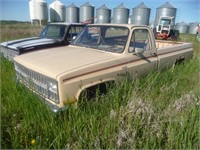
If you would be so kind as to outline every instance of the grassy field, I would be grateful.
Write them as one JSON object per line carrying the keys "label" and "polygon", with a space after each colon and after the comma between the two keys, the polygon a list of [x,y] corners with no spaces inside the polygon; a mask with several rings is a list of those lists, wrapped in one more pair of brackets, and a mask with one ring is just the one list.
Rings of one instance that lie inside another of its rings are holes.
{"label": "grassy field", "polygon": [[[55,114],[48,109],[40,100],[37,96],[28,90],[22,85],[15,80],[15,74],[13,64],[0,57],[1,65],[1,149],[64,149],[68,148],[75,149],[200,149],[199,145],[200,139],[199,133],[200,129],[199,124],[200,86],[199,79],[199,56],[200,43],[196,39],[194,35],[181,34],[180,41],[187,41],[193,43],[194,55],[193,59],[178,66],[174,69],[170,69],[164,72],[153,72],[144,78],[133,81],[127,80],[120,84],[116,85],[110,89],[107,94],[95,97],[92,101],[83,100],[77,109],[73,108],[60,113]],[[32,27],[23,24],[19,25],[1,25],[1,41],[38,35],[40,27]],[[22,30],[26,30],[26,34],[23,34]]]}

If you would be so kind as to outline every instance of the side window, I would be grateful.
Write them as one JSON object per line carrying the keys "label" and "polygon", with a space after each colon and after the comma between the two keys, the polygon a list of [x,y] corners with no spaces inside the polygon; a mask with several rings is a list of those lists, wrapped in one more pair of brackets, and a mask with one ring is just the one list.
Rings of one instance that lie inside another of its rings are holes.
{"label": "side window", "polygon": [[79,34],[82,30],[84,27],[82,26],[76,26],[74,27],[75,31],[75,34]]}
{"label": "side window", "polygon": [[[62,39],[64,35],[66,29],[65,26],[51,25],[47,27],[49,28],[46,29],[46,33],[45,33],[47,38],[58,39]],[[44,38],[44,33],[43,36]]]}
{"label": "side window", "polygon": [[75,27],[71,27],[69,31],[69,35],[68,38],[70,42],[72,38],[75,37],[82,31],[83,27],[81,26],[73,26]]}
{"label": "side window", "polygon": [[135,48],[136,49],[139,48],[137,49],[149,50],[150,48],[150,46],[149,33],[147,29],[137,29],[135,30],[134,30],[132,35],[129,47],[129,52],[135,52]]}
{"label": "side window", "polygon": [[72,26],[69,32],[72,36],[75,36],[80,33],[83,28],[84,27],[78,26],[74,26],[73,28]]}
{"label": "side window", "polygon": [[105,42],[110,45],[115,46],[119,46],[124,49],[127,39],[128,35],[128,31],[127,28],[115,27],[110,27],[106,29],[105,36]]}

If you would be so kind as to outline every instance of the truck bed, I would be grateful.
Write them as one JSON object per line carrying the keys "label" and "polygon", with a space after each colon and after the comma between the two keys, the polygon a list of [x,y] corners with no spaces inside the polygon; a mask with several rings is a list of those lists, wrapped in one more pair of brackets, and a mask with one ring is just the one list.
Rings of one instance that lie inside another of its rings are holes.
{"label": "truck bed", "polygon": [[156,48],[158,48],[158,49],[172,46],[183,44],[183,42],[171,41],[157,40],[156,41]]}

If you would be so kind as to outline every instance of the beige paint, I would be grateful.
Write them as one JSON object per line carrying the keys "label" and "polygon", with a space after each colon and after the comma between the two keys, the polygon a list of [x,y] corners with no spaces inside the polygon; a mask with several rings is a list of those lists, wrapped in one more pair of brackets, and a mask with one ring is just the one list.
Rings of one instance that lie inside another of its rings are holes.
{"label": "beige paint", "polygon": [[[119,54],[92,49],[80,47],[72,46],[68,46],[48,49],[48,50],[39,51],[30,53],[15,57],[15,62],[20,64],[27,68],[58,81],[58,87],[60,102],[59,104],[54,103],[50,100],[46,100],[51,103],[61,108],[67,104],[73,102],[77,102],[77,101],[82,90],[91,86],[102,83],[108,81],[117,81],[125,79],[123,75],[127,72],[134,78],[142,76],[147,74],[152,70],[161,70],[167,67],[172,66],[178,59],[183,58],[188,59],[192,57],[192,44],[188,43],[177,42],[159,41],[155,41],[152,31],[148,26],[121,25],[117,25],[114,26],[124,26],[128,27],[130,31],[130,35],[127,41],[125,49],[123,53]],[[146,59],[142,58],[139,56],[128,52],[129,42],[130,42],[132,31],[137,28],[141,28],[148,29],[150,34],[151,44],[151,50],[145,51],[143,55]],[[157,54],[152,56],[152,53]]]}

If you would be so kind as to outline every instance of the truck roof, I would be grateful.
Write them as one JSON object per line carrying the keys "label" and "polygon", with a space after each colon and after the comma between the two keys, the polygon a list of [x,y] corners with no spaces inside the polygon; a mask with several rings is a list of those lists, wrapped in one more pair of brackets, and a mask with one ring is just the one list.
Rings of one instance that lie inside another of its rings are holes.
{"label": "truck roof", "polygon": [[52,22],[54,23],[50,22],[46,25],[52,24],[61,25],[86,25],[82,23],[74,23],[60,22]]}
{"label": "truck roof", "polygon": [[152,28],[150,26],[146,25],[142,25],[128,24],[113,24],[109,23],[101,24],[90,24],[78,23],[74,23],[60,22],[57,22],[53,23],[47,23],[50,24],[65,25],[80,25],[95,26],[122,26],[130,28],[137,27],[149,27]]}
{"label": "truck roof", "polygon": [[146,25],[142,25],[128,24],[113,24],[109,23],[111,24],[107,23],[109,24],[86,24],[89,26],[118,26],[122,27],[122,26],[130,28],[137,27],[147,27],[152,28],[150,26]]}

